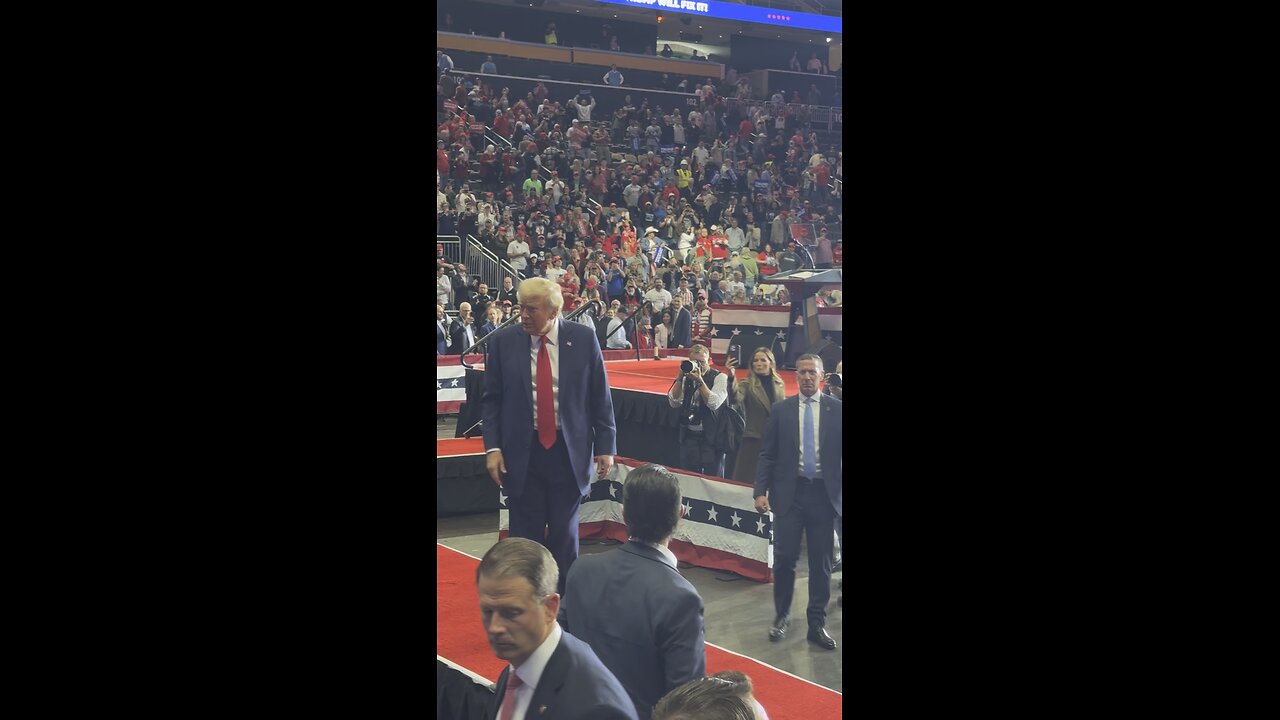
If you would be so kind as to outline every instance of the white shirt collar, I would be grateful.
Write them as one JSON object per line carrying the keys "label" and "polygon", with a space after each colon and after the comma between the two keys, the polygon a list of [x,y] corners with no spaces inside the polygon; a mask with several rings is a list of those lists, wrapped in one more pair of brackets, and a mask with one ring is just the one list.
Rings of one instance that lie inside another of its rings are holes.
{"label": "white shirt collar", "polygon": [[672,568],[678,568],[678,562],[673,552],[664,546],[639,540],[636,538],[632,537],[628,540],[649,546],[659,551],[664,557]]}
{"label": "white shirt collar", "polygon": [[536,687],[550,658],[556,649],[561,638],[562,632],[558,622],[553,622],[552,632],[521,666],[514,669],[522,682],[532,688]]}
{"label": "white shirt collar", "polygon": [[[558,336],[561,319],[561,317],[557,317],[551,328],[546,335],[549,346],[558,346]],[[532,335],[530,338],[531,347],[537,349],[539,335]]]}

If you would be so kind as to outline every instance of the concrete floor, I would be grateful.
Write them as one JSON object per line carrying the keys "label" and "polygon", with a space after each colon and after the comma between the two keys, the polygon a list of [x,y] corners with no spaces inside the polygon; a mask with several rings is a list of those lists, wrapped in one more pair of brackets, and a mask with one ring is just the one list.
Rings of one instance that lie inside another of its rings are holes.
{"label": "concrete floor", "polygon": [[[773,617],[772,585],[750,581],[729,573],[682,565],[680,571],[697,589],[703,598],[706,640],[721,647],[747,656],[823,686],[842,692],[843,620],[842,609],[835,601],[843,591],[833,586],[832,600],[828,610],[827,631],[839,644],[835,651],[821,650],[805,641],[805,609],[808,599],[808,574],[805,550],[802,546],[791,615],[792,623],[787,639],[772,643],[767,636]],[[492,513],[437,519],[437,539],[444,545],[477,557],[482,556],[497,541],[498,513]],[[438,417],[438,438],[453,438],[456,416]],[[579,551],[584,554],[609,551],[617,545],[585,541]],[[833,576],[834,585],[842,578],[842,571]]]}

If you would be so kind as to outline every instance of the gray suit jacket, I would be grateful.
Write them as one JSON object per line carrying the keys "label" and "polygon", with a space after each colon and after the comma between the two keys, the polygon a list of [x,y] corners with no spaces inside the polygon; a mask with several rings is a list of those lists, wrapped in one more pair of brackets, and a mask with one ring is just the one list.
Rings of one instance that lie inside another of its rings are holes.
{"label": "gray suit jacket", "polygon": [[[770,506],[775,514],[787,513],[793,504],[801,454],[799,410],[799,393],[772,406],[762,441],[753,495],[757,497],[769,492]],[[842,402],[834,397],[817,393],[821,415],[818,440],[820,461],[826,489],[837,516],[842,516]]]}
{"label": "gray suit jacket", "polygon": [[[601,662],[589,646],[565,632],[543,671],[528,708],[526,718],[533,720],[638,720],[631,702],[620,683]],[[496,719],[506,687],[507,679],[512,669],[508,665],[499,678],[492,710],[486,717]]]}
{"label": "gray suit jacket", "polygon": [[588,644],[624,686],[635,705],[639,720],[647,720],[659,698],[685,682],[706,675],[704,605],[697,591],[655,547],[631,541],[612,551],[578,557],[569,572],[560,620],[564,629]]}

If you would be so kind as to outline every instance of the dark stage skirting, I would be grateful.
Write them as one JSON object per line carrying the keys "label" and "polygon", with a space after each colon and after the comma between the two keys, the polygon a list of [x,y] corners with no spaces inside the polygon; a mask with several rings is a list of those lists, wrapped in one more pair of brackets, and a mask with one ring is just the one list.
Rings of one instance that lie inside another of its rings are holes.
{"label": "dark stage skirting", "polygon": [[[678,432],[678,410],[670,407],[666,395],[629,390],[613,387],[611,391],[617,429],[617,454],[645,461],[674,467],[679,465]],[[467,402],[459,409],[458,436],[480,420],[479,403]],[[482,392],[484,370],[468,370],[466,374],[467,398],[479,398]],[[494,498],[496,510],[496,492]]]}
{"label": "dark stage skirting", "polygon": [[[479,455],[437,458],[437,517],[443,517],[493,512],[499,510],[499,494],[497,486],[488,475],[485,465],[485,455]],[[479,452],[484,453],[482,445]]]}
{"label": "dark stage skirting", "polygon": [[[679,466],[678,432],[679,410],[670,406],[664,391],[676,374],[675,361],[643,361],[639,362],[610,362],[605,365],[610,373],[610,382],[617,429],[617,454],[643,461],[657,463],[673,468]],[[471,369],[466,372],[466,401],[459,410],[456,437],[460,437],[481,419],[479,403],[470,400],[481,397],[484,369]],[[798,393],[794,372],[783,370],[779,373],[787,384],[787,395]],[[663,379],[655,384],[653,379],[642,376],[637,372],[649,372]],[[641,390],[636,387],[661,387],[661,391]],[[747,371],[739,369],[737,376],[743,378]],[[479,435],[478,427],[472,434]]]}

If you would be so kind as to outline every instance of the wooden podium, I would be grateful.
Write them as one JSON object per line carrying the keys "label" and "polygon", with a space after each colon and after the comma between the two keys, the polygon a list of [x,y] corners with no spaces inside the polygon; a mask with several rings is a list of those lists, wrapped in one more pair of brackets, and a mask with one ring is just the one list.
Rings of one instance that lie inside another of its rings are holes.
{"label": "wooden podium", "polygon": [[[842,285],[842,268],[824,269],[805,268],[772,275],[758,280],[764,284],[777,284],[786,287],[791,300],[785,357],[779,363],[779,367],[794,369],[796,360],[801,354],[814,353],[823,357],[825,370],[834,371],[835,363],[840,359],[841,348],[822,338],[818,317],[818,308],[815,295],[824,287],[832,285]],[[797,319],[803,317],[803,332],[798,332]]]}

